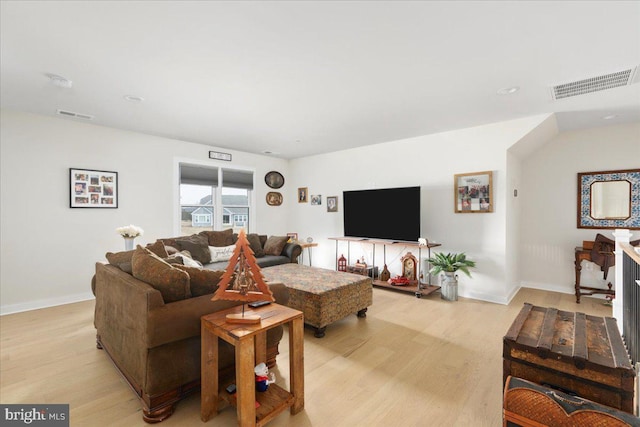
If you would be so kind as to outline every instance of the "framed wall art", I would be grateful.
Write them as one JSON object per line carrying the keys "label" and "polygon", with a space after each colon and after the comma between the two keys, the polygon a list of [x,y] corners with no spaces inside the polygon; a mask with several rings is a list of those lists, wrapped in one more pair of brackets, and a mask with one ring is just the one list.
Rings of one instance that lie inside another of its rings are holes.
{"label": "framed wall art", "polygon": [[83,169],[70,168],[70,208],[118,208],[118,172]]}
{"label": "framed wall art", "polygon": [[302,187],[304,188],[298,188],[298,202],[301,203],[307,203],[308,201],[308,188],[306,187]]}
{"label": "framed wall art", "polygon": [[329,196],[331,197],[327,197],[327,212],[338,212],[338,197],[336,196]]}
{"label": "framed wall art", "polygon": [[322,203],[322,196],[320,195],[311,195],[311,205],[321,205]]}
{"label": "framed wall art", "polygon": [[493,199],[492,176],[492,171],[459,174],[454,175],[454,213],[486,213],[493,212]]}

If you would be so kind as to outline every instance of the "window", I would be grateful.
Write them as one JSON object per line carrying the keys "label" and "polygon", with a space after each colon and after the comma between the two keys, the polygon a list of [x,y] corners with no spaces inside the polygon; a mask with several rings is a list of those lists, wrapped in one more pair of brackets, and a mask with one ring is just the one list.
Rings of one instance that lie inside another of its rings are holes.
{"label": "window", "polygon": [[179,168],[180,172],[180,205],[181,215],[180,234],[185,235],[195,234],[205,230],[219,230],[232,228],[236,233],[243,228],[249,233],[249,228],[251,192],[253,188],[253,172],[233,169],[221,169],[214,167],[181,163]]}
{"label": "window", "polygon": [[231,228],[236,232],[243,228],[248,231],[249,226],[248,222],[249,206],[249,190],[230,187],[222,187],[223,219],[225,215],[229,219],[227,223],[223,222],[223,228],[226,229]]}

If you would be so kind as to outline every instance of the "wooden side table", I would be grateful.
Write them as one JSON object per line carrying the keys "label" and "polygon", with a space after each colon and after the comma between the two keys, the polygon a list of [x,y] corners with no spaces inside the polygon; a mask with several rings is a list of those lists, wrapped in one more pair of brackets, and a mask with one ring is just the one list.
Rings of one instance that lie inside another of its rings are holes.
{"label": "wooden side table", "polygon": [[302,249],[301,255],[300,256],[301,260],[300,264],[304,264],[304,249],[306,248],[308,252],[309,258],[309,266],[312,266],[312,248],[318,246],[318,243],[310,243],[298,242]]}
{"label": "wooden side table", "polygon": [[[240,426],[262,426],[289,407],[291,414],[296,414],[304,408],[304,391],[303,312],[273,303],[256,309],[245,309],[246,314],[259,314],[262,318],[261,324],[232,324],[226,322],[226,314],[241,313],[242,305],[207,315],[201,317],[201,419],[205,422],[217,414],[220,397],[237,407],[238,421]],[[254,368],[257,363],[266,362],[266,331],[272,328],[287,323],[289,331],[290,392],[274,384],[270,384],[266,392],[256,393]],[[218,369],[218,339],[222,339],[235,347],[236,381],[219,384]],[[226,393],[225,386],[235,382],[237,390],[235,394]],[[256,400],[261,405],[256,408]]]}

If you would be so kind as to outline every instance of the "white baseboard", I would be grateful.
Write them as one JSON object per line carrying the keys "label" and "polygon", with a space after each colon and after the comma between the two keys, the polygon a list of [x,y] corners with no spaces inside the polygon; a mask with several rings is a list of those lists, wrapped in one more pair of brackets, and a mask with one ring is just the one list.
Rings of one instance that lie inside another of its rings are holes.
{"label": "white baseboard", "polygon": [[521,285],[517,285],[513,287],[511,291],[507,296],[507,303],[505,304],[509,304],[519,291],[522,287]]}
{"label": "white baseboard", "polygon": [[575,290],[573,286],[570,287],[549,283],[531,282],[521,281],[521,287],[542,290],[562,293],[567,294],[575,294]]}
{"label": "white baseboard", "polygon": [[508,305],[510,299],[506,296],[500,296],[493,294],[483,293],[479,292],[475,292],[460,292],[459,296],[466,298],[474,299],[494,303],[504,305]]}
{"label": "white baseboard", "polygon": [[59,297],[43,299],[16,304],[4,305],[0,306],[0,316],[39,309],[57,306],[94,299],[94,295],[90,292],[85,292],[78,294],[70,295]]}

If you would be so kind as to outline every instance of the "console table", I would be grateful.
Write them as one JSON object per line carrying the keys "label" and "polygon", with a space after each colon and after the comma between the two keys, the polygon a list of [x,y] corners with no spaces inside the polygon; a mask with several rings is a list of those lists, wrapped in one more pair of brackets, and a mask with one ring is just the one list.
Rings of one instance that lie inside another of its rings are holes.
{"label": "console table", "polygon": [[[226,323],[226,315],[240,313],[243,306],[237,306],[201,317],[201,418],[204,423],[217,414],[219,396],[237,408],[238,422],[241,427],[262,426],[290,406],[291,415],[300,412],[304,406],[303,329],[303,312],[288,307],[273,303],[268,305],[244,311],[249,314],[259,314],[262,319],[260,324]],[[288,324],[289,331],[290,392],[275,384],[270,384],[265,392],[256,393],[254,367],[257,363],[266,362],[266,331],[281,324]],[[218,362],[218,339],[222,339],[235,347],[236,363],[235,379],[219,381]],[[227,385],[236,383],[237,393],[230,394],[225,389]],[[256,409],[256,401],[260,404]]]}
{"label": "console table", "polygon": [[414,293],[417,299],[430,294],[441,288],[439,286],[431,285],[431,274],[427,272],[427,283],[420,282],[420,264],[421,252],[423,248],[427,248],[429,259],[431,256],[431,249],[442,245],[439,243],[431,243],[421,246],[416,242],[393,241],[345,237],[332,237],[328,240],[335,240],[336,244],[336,271],[339,249],[339,242],[347,242],[347,263],[350,263],[350,245],[352,242],[369,244],[373,244],[373,261],[371,267],[374,272],[376,270],[375,261],[375,252],[377,243],[383,245],[384,259],[386,264],[386,246],[392,246],[413,247],[418,248],[418,256],[417,285],[394,286],[385,281],[378,280],[373,278],[373,286],[409,293]]}
{"label": "console table", "polygon": [[[593,241],[583,241],[583,247],[575,247],[575,287],[576,303],[580,303],[580,298],[582,295],[607,294],[607,299],[611,299],[615,298],[615,291],[609,281],[608,285],[608,289],[581,286],[580,282],[581,280],[581,272],[582,268],[581,263],[583,260],[592,261],[591,254],[594,243]],[[587,292],[583,292],[584,289]]]}

